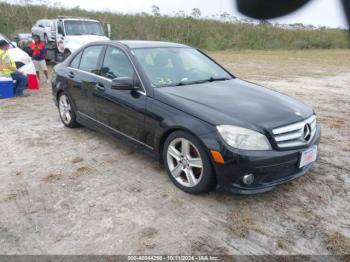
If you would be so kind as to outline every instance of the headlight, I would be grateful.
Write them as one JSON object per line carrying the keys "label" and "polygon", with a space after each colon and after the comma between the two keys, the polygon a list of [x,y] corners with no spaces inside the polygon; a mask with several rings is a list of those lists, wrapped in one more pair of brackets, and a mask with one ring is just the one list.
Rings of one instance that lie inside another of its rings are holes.
{"label": "headlight", "polygon": [[231,146],[238,149],[249,150],[271,150],[271,146],[265,135],[258,132],[252,130],[234,126],[226,125],[217,126],[217,130],[226,143]]}

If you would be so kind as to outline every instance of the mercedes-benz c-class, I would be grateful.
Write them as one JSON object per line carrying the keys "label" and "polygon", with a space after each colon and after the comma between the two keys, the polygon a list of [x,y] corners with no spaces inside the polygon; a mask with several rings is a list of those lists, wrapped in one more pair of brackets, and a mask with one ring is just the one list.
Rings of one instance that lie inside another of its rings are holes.
{"label": "mercedes-benz c-class", "polygon": [[235,193],[246,194],[265,192],[281,184],[304,175],[313,165],[317,158],[318,145],[320,140],[320,128],[317,123],[315,113],[311,107],[296,99],[253,83],[239,79],[207,55],[199,50],[182,44],[144,41],[107,41],[93,43],[86,45],[74,53],[65,61],[54,68],[52,84],[54,100],[58,108],[60,117],[64,125],[71,128],[81,125],[124,139],[154,155],[163,163],[170,178],[176,186],[186,192],[196,194],[206,192],[216,188]]}

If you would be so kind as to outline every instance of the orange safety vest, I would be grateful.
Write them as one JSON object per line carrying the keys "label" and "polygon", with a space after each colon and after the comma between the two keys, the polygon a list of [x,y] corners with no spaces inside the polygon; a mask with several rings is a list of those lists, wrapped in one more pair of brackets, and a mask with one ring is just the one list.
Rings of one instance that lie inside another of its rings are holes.
{"label": "orange safety vest", "polygon": [[35,56],[40,55],[42,50],[45,48],[45,44],[42,42],[40,42],[37,44],[33,42],[33,43],[30,44],[29,47],[32,51],[32,55]]}

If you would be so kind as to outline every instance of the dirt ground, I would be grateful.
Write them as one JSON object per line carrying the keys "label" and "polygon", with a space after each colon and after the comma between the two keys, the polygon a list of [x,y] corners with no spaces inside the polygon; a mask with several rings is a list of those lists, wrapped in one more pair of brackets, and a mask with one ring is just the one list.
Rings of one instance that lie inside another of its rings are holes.
{"label": "dirt ground", "polygon": [[71,130],[63,127],[51,98],[50,89],[46,87],[28,97],[0,101],[0,254],[222,254],[344,254],[350,251],[350,51],[228,51],[211,53],[214,57],[238,76],[299,98],[315,107],[323,131],[319,162],[307,175],[265,194],[250,196],[241,196],[212,192],[198,197],[183,193],[174,186],[159,163],[145,155],[136,151],[119,141],[84,128]]}

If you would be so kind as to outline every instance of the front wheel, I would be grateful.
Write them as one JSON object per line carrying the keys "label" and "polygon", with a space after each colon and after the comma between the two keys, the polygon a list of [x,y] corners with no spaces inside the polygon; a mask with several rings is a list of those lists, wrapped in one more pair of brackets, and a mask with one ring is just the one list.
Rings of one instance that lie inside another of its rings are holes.
{"label": "front wheel", "polygon": [[175,185],[185,192],[193,194],[199,194],[207,192],[213,189],[216,185],[216,181],[209,157],[205,150],[203,145],[191,134],[181,131],[176,131],[169,136],[166,141],[164,146],[163,155],[164,162],[169,176]]}
{"label": "front wheel", "polygon": [[68,50],[65,50],[64,53],[64,60],[66,60],[71,54],[72,53]]}
{"label": "front wheel", "polygon": [[61,93],[59,97],[58,103],[59,111],[60,118],[63,124],[67,127],[72,128],[77,127],[79,126],[77,122],[76,121],[76,116],[74,108],[67,94],[63,93]]}

